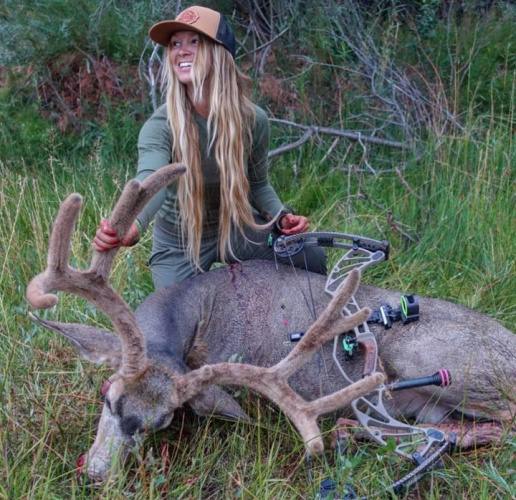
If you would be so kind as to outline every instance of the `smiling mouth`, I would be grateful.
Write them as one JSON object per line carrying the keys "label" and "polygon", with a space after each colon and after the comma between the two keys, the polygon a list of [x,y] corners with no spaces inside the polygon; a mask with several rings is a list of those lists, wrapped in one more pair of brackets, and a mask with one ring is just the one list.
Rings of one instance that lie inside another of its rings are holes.
{"label": "smiling mouth", "polygon": [[178,65],[180,69],[190,68],[192,67],[192,63],[190,62],[180,62]]}

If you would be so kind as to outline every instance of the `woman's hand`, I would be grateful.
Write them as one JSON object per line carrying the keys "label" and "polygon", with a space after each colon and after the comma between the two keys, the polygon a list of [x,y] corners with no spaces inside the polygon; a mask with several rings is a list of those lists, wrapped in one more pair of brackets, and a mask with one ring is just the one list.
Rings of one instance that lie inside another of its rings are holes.
{"label": "woman's hand", "polygon": [[119,239],[115,231],[112,227],[107,219],[102,219],[92,243],[94,249],[100,252],[104,252],[121,246],[131,246],[137,243],[140,237],[137,225],[133,223],[126,234],[122,239]]}
{"label": "woman's hand", "polygon": [[309,221],[306,217],[298,215],[291,214],[283,215],[279,221],[279,226],[282,234],[291,235],[306,232],[309,227]]}

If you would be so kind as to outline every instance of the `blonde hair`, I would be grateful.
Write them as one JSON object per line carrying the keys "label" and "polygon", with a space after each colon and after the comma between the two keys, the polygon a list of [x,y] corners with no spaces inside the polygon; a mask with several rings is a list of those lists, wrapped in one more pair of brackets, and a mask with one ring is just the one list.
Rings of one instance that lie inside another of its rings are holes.
{"label": "blonde hair", "polygon": [[[194,103],[207,98],[209,105],[209,115],[207,119],[208,141],[208,152],[213,151],[219,171],[220,181],[220,200],[218,238],[218,247],[220,259],[225,262],[228,254],[236,259],[231,246],[231,230],[233,226],[243,235],[244,225],[260,230],[268,226],[255,224],[249,199],[249,183],[246,173],[246,155],[250,154],[252,143],[252,131],[255,119],[255,107],[245,94],[248,78],[237,67],[233,58],[225,48],[201,35],[192,70],[193,74]],[[186,86],[179,82],[173,70],[167,47],[163,83],[166,89],[166,101],[168,120],[172,134],[173,160],[187,164],[187,173],[179,178],[177,191],[183,244],[191,262],[200,270],[199,258],[203,224],[204,200],[204,183],[202,174],[199,135],[193,116],[195,108],[187,95]]]}

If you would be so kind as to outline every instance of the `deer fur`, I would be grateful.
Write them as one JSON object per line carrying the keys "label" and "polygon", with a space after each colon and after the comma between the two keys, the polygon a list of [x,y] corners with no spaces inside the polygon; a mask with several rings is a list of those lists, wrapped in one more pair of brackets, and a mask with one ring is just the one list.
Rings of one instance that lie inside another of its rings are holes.
{"label": "deer fur", "polygon": [[[106,281],[116,250],[102,254],[95,253],[89,271],[78,271],[68,266],[71,236],[80,205],[80,197],[72,194],[62,205],[50,239],[48,267],[29,284],[26,296],[35,309],[55,305],[56,297],[50,291],[61,290],[86,297],[109,316],[117,334],[86,325],[61,323],[33,318],[42,325],[61,334],[71,341],[81,356],[95,363],[108,363],[116,372],[105,386],[105,401],[95,441],[86,457],[87,474],[95,481],[105,480],[127,454],[136,433],[159,430],[169,425],[177,408],[187,403],[200,415],[220,415],[235,419],[248,419],[236,400],[221,388],[226,385],[245,385],[275,402],[298,429],[309,453],[321,453],[323,444],[317,422],[318,417],[338,410],[344,414],[351,401],[370,392],[386,380],[411,378],[431,374],[443,366],[452,372],[453,386],[446,388],[431,386],[394,393],[388,404],[392,415],[413,418],[425,423],[448,422],[456,413],[466,417],[508,422],[514,417],[515,404],[512,392],[516,378],[516,337],[493,319],[447,301],[420,298],[421,320],[405,326],[395,323],[390,331],[372,324],[384,373],[374,373],[362,379],[363,353],[359,352],[349,361],[339,352],[340,360],[355,383],[347,387],[332,358],[332,338],[363,322],[373,308],[385,302],[394,304],[400,301],[398,292],[363,285],[358,288],[360,275],[353,271],[332,301],[324,291],[325,278],[319,275],[295,272],[288,267],[262,261],[250,261],[231,269],[223,268],[203,274],[152,294],[133,313]],[[120,234],[124,234],[143,204],[161,187],[182,173],[184,167],[176,165],[161,169],[142,184],[130,182],[110,218]],[[353,293],[363,309],[348,317],[340,312]],[[298,344],[289,343],[288,333],[307,332]],[[312,294],[316,314],[306,303]],[[227,363],[236,356],[242,363]]]}

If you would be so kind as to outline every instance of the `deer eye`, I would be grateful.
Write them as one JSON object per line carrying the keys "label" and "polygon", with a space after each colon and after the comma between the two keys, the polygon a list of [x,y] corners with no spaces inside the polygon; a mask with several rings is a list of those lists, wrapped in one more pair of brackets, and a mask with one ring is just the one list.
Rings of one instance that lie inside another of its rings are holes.
{"label": "deer eye", "polygon": [[123,433],[129,436],[131,436],[137,432],[141,428],[142,422],[138,417],[134,416],[127,416],[129,417],[122,418],[120,423],[120,427]]}

